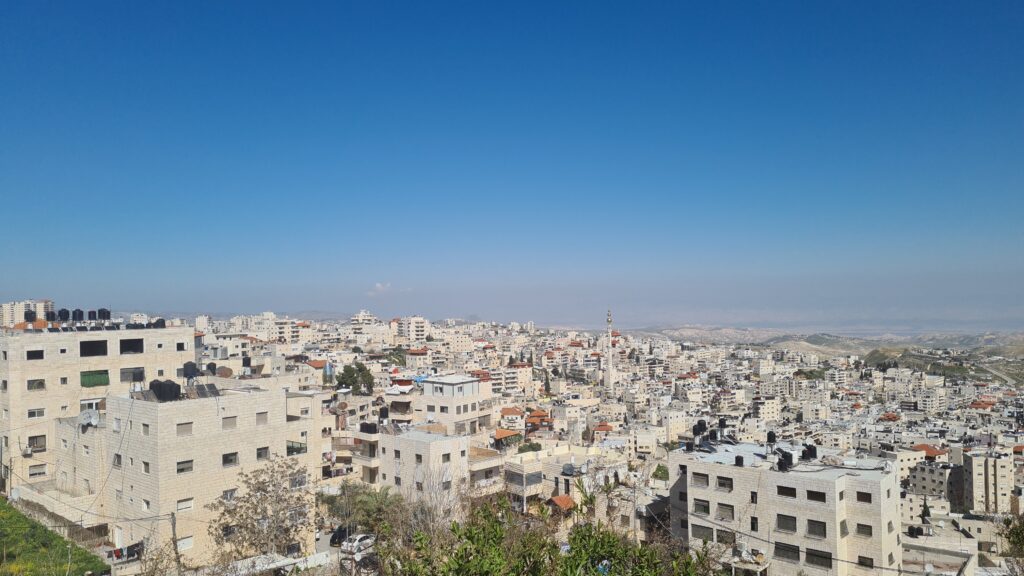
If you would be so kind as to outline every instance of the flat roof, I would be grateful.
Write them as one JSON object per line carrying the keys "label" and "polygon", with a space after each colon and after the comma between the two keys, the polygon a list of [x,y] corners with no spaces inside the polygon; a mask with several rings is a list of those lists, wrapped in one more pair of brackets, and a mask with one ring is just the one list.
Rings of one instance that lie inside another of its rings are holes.
{"label": "flat roof", "polygon": [[[852,473],[864,478],[881,478],[886,472],[886,464],[893,465],[893,461],[874,457],[860,457],[854,454],[845,454],[839,451],[817,446],[818,456],[811,460],[800,460],[800,453],[803,449],[803,445],[783,442],[775,445],[776,449],[780,448],[795,452],[794,465],[789,472],[812,473],[817,476],[835,479]],[[736,466],[735,456],[743,456],[743,467],[770,469],[772,465],[767,458],[769,454],[767,446],[753,443],[739,443],[733,444],[717,443],[712,445],[716,452],[705,452],[698,449],[692,452],[686,452],[684,448],[674,450],[702,462],[721,465]]]}
{"label": "flat roof", "polygon": [[425,383],[449,385],[457,385],[477,382],[479,379],[463,374],[452,374],[448,375],[441,375],[428,378],[423,381]]}

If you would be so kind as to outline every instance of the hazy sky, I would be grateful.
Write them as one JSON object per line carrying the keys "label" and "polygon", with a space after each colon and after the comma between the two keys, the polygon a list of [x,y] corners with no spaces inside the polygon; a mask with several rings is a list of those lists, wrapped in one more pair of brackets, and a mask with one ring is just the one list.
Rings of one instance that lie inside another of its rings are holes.
{"label": "hazy sky", "polygon": [[51,297],[60,305],[160,311],[352,311],[366,307],[382,315],[479,316],[487,319],[599,324],[608,305],[624,325],[683,323],[1024,328],[1024,2],[991,2],[376,2],[4,2],[0,12],[0,299]]}

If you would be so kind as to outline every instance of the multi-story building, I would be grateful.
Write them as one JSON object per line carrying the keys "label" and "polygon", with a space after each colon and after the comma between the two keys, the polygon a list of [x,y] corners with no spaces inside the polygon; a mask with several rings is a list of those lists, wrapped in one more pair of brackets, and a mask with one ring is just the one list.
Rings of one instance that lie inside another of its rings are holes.
{"label": "multi-story building", "polygon": [[416,399],[421,405],[428,421],[436,422],[444,426],[447,433],[452,435],[473,434],[491,427],[491,415],[490,404],[493,396],[488,383],[465,375],[438,375],[422,381],[423,393]]}
{"label": "multi-story building", "polygon": [[1011,455],[992,450],[979,449],[963,452],[965,509],[976,514],[1006,514],[1010,512],[1011,497],[1014,487],[1014,467]]}
{"label": "multi-story building", "polygon": [[54,312],[54,306],[52,300],[26,300],[0,304],[0,328],[13,328],[15,325],[26,321],[26,312],[31,312],[37,320],[45,320],[48,313]]}
{"label": "multi-story building", "polygon": [[130,329],[115,325],[82,325],[42,330],[8,332],[0,336],[0,445],[4,479],[17,481],[42,480],[50,477],[55,459],[47,452],[52,449],[55,419],[77,416],[82,409],[103,409],[105,399],[112,395],[123,395],[153,379],[181,378],[184,363],[195,361],[194,333],[190,327]]}
{"label": "multi-story building", "polygon": [[873,574],[880,568],[898,570],[903,559],[900,543],[900,486],[891,466],[878,459],[845,459],[833,453],[821,456],[799,446],[780,444],[774,452],[759,444],[717,445],[703,451],[676,450],[669,454],[672,534],[694,546],[710,541],[734,550],[731,561],[738,570],[775,575]]}
{"label": "multi-story building", "polygon": [[426,341],[428,335],[430,335],[430,322],[424,318],[419,316],[413,316],[400,318],[397,324],[397,336],[408,344],[422,342]]}
{"label": "multi-story building", "polygon": [[[106,411],[98,426],[83,426],[77,417],[57,420],[54,479],[15,487],[18,497],[41,504],[52,512],[88,527],[106,524],[115,549],[143,542],[150,550],[172,540],[169,514],[176,514],[177,547],[189,564],[208,560],[213,544],[208,528],[216,515],[206,507],[219,499],[233,499],[240,486],[239,475],[263,465],[275,457],[299,459],[309,476],[295,479],[296,487],[320,478],[321,453],[307,445],[318,424],[309,412],[306,400],[284,390],[270,390],[250,386],[204,393],[206,398],[190,392],[196,388],[184,387],[180,398],[160,400],[148,391],[108,397]],[[292,549],[312,551],[312,532]]]}

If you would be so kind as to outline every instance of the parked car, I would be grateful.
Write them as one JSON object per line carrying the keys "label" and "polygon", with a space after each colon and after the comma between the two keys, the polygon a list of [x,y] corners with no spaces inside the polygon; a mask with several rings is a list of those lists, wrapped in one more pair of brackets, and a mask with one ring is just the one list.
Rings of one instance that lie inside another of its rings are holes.
{"label": "parked car", "polygon": [[335,547],[341,547],[349,535],[349,530],[347,526],[341,525],[336,528],[332,534],[330,540],[330,546]]}
{"label": "parked car", "polygon": [[356,534],[345,540],[341,547],[342,551],[353,554],[359,552],[365,551],[373,546],[375,542],[375,536],[368,534]]}

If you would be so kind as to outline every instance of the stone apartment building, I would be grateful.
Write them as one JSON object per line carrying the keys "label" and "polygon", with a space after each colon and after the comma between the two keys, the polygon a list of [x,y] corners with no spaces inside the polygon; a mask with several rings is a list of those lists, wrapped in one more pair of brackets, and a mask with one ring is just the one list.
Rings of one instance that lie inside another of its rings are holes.
{"label": "stone apartment building", "polygon": [[[39,503],[55,513],[86,526],[107,525],[110,540],[116,549],[144,542],[148,549],[172,540],[169,514],[175,513],[177,525],[177,545],[187,564],[206,561],[214,543],[207,530],[216,516],[205,507],[218,499],[232,499],[238,493],[240,473],[264,465],[274,457],[299,459],[310,473],[306,482],[317,482],[322,462],[319,445],[310,446],[310,441],[319,439],[318,420],[306,415],[309,402],[320,402],[312,396],[297,399],[293,393],[252,386],[221,390],[199,398],[184,387],[181,400],[159,401],[148,391],[108,397],[105,415],[98,426],[83,426],[77,417],[57,421],[54,478],[17,487],[16,496]],[[291,551],[313,551],[313,532],[296,544]],[[307,488],[300,479],[295,479],[296,489]]]}
{"label": "stone apartment building", "polygon": [[976,514],[1008,514],[1011,509],[1011,498],[1014,487],[1014,469],[1012,455],[994,450],[977,449],[963,452],[965,509]]}
{"label": "stone apartment building", "polygon": [[4,332],[0,337],[0,456],[5,492],[12,482],[43,480],[51,477],[55,461],[52,454],[56,419],[76,416],[84,409],[102,409],[107,396],[123,395],[151,380],[180,378],[184,363],[195,361],[195,342],[193,330],[188,327],[129,329],[117,325],[84,325]]}
{"label": "stone apartment building", "polygon": [[474,435],[481,431],[492,427],[492,413],[490,407],[493,397],[489,383],[466,375],[453,374],[436,376],[426,379],[422,383],[422,395],[415,398],[422,408],[427,422],[435,422],[444,426],[445,432],[452,435]]}
{"label": "stone apartment building", "polygon": [[669,453],[670,489],[672,535],[698,548],[704,541],[725,547],[737,572],[791,576],[836,574],[841,575],[874,574],[878,569],[899,570],[903,558],[900,543],[900,486],[891,466],[878,459],[846,459],[837,455],[804,454],[802,446],[778,445],[788,456],[754,443],[712,445],[689,451],[685,448]]}

